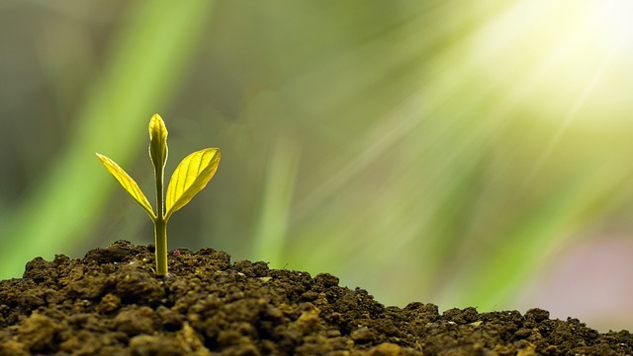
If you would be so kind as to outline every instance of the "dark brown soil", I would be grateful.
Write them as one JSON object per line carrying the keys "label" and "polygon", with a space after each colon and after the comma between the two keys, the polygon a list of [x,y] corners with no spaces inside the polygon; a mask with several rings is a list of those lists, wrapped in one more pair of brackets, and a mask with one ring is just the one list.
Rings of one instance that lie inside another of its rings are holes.
{"label": "dark brown soil", "polygon": [[152,270],[154,262],[152,246],[135,246],[122,240],[106,248],[89,251],[82,261],[59,255],[51,262],[38,258],[28,263],[22,279],[0,281],[0,355],[106,355],[110,356],[147,355],[370,355],[374,356],[407,355],[632,355],[633,341],[628,331],[600,334],[574,319],[565,321],[550,320],[548,311],[533,309],[522,315],[516,311],[478,313],[474,308],[452,309],[440,314],[433,304],[411,303],[403,309],[383,306],[364,290],[339,287],[337,278],[326,273],[312,277],[306,272],[270,269],[262,262],[238,261],[232,264],[227,254],[209,248],[194,253],[182,248],[170,256],[171,277],[157,279]]}

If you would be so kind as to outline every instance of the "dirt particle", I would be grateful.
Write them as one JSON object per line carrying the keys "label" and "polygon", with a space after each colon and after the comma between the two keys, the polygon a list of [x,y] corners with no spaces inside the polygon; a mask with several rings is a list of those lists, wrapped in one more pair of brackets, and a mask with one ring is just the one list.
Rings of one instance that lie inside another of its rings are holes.
{"label": "dirt particle", "polygon": [[549,319],[549,315],[550,315],[548,311],[536,308],[527,311],[525,315],[525,318],[529,321],[538,323],[543,321]]}
{"label": "dirt particle", "polygon": [[0,356],[28,356],[32,354],[27,351],[26,345],[20,342],[13,340],[10,340],[0,343]]}
{"label": "dirt particle", "polygon": [[99,248],[89,251],[84,258],[84,261],[87,265],[92,263],[99,264],[114,263],[127,261],[135,256],[139,251],[134,245],[127,241],[120,240],[103,249]]}
{"label": "dirt particle", "polygon": [[129,345],[130,350],[134,356],[179,356],[183,354],[183,350],[167,339],[151,335],[139,335],[131,338]]}
{"label": "dirt particle", "polygon": [[301,313],[300,317],[296,321],[293,325],[299,331],[304,334],[308,333],[314,330],[318,327],[320,320],[319,314],[320,312],[319,308],[315,308]]}
{"label": "dirt particle", "polygon": [[154,330],[154,311],[150,308],[145,306],[143,307],[130,306],[121,311],[113,320],[115,329],[131,336],[142,334],[151,334]]}
{"label": "dirt particle", "polygon": [[318,274],[315,278],[315,283],[321,285],[325,288],[329,288],[331,287],[338,286],[339,282],[339,278],[328,273],[320,273],[322,274]]}
{"label": "dirt particle", "polygon": [[403,355],[403,351],[400,346],[392,343],[383,343],[374,347],[369,351],[368,356],[399,356]]}
{"label": "dirt particle", "polygon": [[28,318],[24,322],[19,328],[19,334],[18,341],[26,346],[30,351],[43,353],[49,351],[53,351],[54,345],[52,342],[55,335],[62,327],[55,321],[45,316],[35,312]]}
{"label": "dirt particle", "polygon": [[164,329],[168,331],[175,331],[180,329],[183,325],[183,316],[180,314],[164,306],[159,306],[156,311],[160,321]]}
{"label": "dirt particle", "polygon": [[533,356],[537,355],[535,351],[534,345],[528,345],[528,347],[521,349],[517,352],[516,356]]}
{"label": "dirt particle", "polygon": [[353,341],[357,343],[367,343],[373,340],[373,333],[369,328],[365,327],[363,327],[353,330],[350,336]]}
{"label": "dirt particle", "polygon": [[121,304],[121,299],[117,296],[110,293],[107,293],[101,300],[97,307],[97,311],[101,313],[109,313],[119,309],[119,308]]}
{"label": "dirt particle", "polygon": [[185,322],[182,329],[178,332],[177,337],[179,343],[182,347],[182,349],[188,352],[196,352],[196,355],[211,355],[210,351],[204,346],[202,340],[191,326],[186,322]]}

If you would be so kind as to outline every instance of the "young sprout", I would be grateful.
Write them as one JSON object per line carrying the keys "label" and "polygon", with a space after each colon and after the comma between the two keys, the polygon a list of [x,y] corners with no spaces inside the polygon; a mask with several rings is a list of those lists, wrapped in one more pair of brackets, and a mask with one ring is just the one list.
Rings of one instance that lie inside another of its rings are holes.
{"label": "young sprout", "polygon": [[205,187],[217,170],[221,155],[219,148],[208,148],[192,153],[181,161],[173,173],[164,200],[163,193],[164,169],[168,154],[168,150],[166,141],[168,133],[163,120],[158,114],[154,114],[150,120],[149,127],[149,134],[150,138],[149,153],[154,169],[156,192],[156,214],[152,208],[148,200],[134,180],[119,166],[109,158],[98,153],[96,155],[106,168],[129,194],[148,214],[154,225],[156,272],[160,277],[168,274],[167,255],[167,235],[166,224],[173,213],[183,207],[199,192]]}

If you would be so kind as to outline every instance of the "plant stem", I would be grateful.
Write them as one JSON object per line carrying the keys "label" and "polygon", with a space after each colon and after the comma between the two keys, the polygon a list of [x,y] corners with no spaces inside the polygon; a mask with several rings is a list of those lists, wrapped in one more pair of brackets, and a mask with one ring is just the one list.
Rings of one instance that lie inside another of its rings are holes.
{"label": "plant stem", "polygon": [[159,167],[154,167],[155,174],[156,196],[156,220],[154,221],[155,243],[156,274],[159,276],[163,276],[168,274],[167,254],[167,238],[166,221],[164,217],[163,189],[164,169],[164,162],[162,162],[163,166]]}
{"label": "plant stem", "polygon": [[158,217],[154,223],[155,245],[156,274],[159,276],[163,276],[168,274],[167,253],[167,237],[166,222],[161,215],[160,217]]}

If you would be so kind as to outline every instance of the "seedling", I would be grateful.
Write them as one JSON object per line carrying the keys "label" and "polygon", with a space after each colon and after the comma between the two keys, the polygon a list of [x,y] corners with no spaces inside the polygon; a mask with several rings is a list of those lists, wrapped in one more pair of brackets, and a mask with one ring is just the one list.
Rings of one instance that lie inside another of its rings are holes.
{"label": "seedling", "polygon": [[184,206],[199,192],[205,187],[217,170],[221,155],[219,148],[208,148],[192,153],[181,161],[173,173],[167,189],[166,200],[163,196],[164,169],[168,154],[168,150],[166,141],[168,133],[163,120],[158,114],[154,114],[150,120],[149,127],[149,134],[150,138],[149,153],[154,169],[156,192],[156,214],[152,208],[148,200],[134,180],[119,166],[109,158],[98,153],[96,155],[106,168],[129,194],[148,214],[154,225],[156,272],[160,277],[168,274],[167,255],[167,233],[166,224],[173,213]]}

